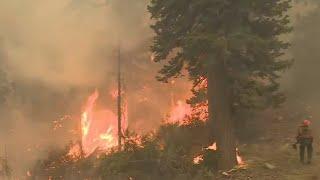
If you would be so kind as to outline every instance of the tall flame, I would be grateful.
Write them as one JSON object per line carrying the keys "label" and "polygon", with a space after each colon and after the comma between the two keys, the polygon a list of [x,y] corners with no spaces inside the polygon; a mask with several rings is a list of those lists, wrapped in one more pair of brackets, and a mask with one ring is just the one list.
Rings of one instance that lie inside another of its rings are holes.
{"label": "tall flame", "polygon": [[[89,96],[81,118],[82,140],[82,149],[85,155],[88,156],[96,150],[97,148],[101,150],[107,150],[117,145],[117,136],[118,138],[117,129],[117,116],[112,111],[108,109],[98,110],[95,109],[96,102],[99,96],[97,89],[93,94]],[[125,129],[127,125],[125,117],[122,121],[123,129]]]}

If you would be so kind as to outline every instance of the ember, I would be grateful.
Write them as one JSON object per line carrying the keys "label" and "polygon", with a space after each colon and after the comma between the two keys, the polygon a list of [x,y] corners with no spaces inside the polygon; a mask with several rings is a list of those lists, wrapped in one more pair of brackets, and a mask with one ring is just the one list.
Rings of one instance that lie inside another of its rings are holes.
{"label": "ember", "polygon": [[67,155],[69,157],[75,160],[79,159],[79,157],[80,159],[82,154],[81,151],[81,146],[78,144],[76,144],[72,146],[69,151]]}

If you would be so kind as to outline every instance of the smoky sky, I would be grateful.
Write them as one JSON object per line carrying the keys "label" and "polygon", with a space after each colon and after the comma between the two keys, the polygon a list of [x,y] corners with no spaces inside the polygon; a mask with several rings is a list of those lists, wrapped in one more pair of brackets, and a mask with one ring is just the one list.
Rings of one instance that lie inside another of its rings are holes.
{"label": "smoky sky", "polygon": [[0,37],[2,37],[8,58],[7,59],[8,70],[12,78],[21,79],[25,81],[40,81],[57,88],[73,85],[87,85],[100,83],[104,79],[106,72],[113,70],[110,64],[116,47],[121,43],[123,48],[129,49],[139,44],[143,38],[139,34],[145,34],[147,21],[146,3],[145,1],[110,1],[58,0],[52,1],[30,0],[2,0],[0,10]]}
{"label": "smoky sky", "polygon": [[[123,63],[123,81],[129,103],[129,117],[133,121],[132,125],[137,129],[153,128],[159,125],[164,114],[168,111],[172,99],[184,99],[189,92],[189,84],[183,80],[176,83],[164,85],[156,81],[155,77],[160,66],[150,60],[151,53],[149,47],[152,42],[149,15],[146,9],[148,0],[55,0],[51,1],[37,0],[0,0],[0,64],[5,73],[0,72],[1,87],[7,85],[7,89],[0,88],[2,94],[6,94],[6,105],[2,105],[0,111],[2,115],[0,122],[1,126],[0,157],[3,153],[2,149],[6,146],[10,151],[9,156],[12,164],[19,174],[25,174],[26,170],[40,157],[45,156],[45,148],[56,145],[62,146],[67,143],[66,132],[59,131],[59,135],[50,134],[53,120],[67,114],[79,116],[81,111],[81,106],[91,92],[97,87],[102,92],[100,104],[114,108],[116,103],[110,103],[109,91],[113,89],[116,82],[116,68],[117,52],[121,47]],[[307,89],[317,89],[313,82],[317,81],[318,74],[307,75],[310,69],[316,73],[318,57],[316,48],[319,44],[317,33],[319,28],[319,9],[315,4],[297,0],[290,14],[296,30],[286,38],[295,43],[288,53],[296,59],[296,65],[282,78],[283,89],[289,93],[296,92],[291,96],[310,94],[309,98],[315,97],[300,87],[310,87]],[[311,93],[316,95],[317,91]]]}
{"label": "smoky sky", "polygon": [[[0,110],[2,116],[0,120],[1,128],[0,156],[4,156],[4,148],[8,149],[9,160],[15,170],[15,174],[25,174],[28,168],[40,157],[45,155],[46,149],[52,146],[58,146],[63,147],[70,139],[68,129],[57,132],[52,132],[53,121],[71,113],[75,120],[65,124],[77,125],[81,110],[81,106],[94,88],[100,88],[103,94],[108,94],[115,80],[116,65],[115,67],[116,53],[120,45],[123,54],[134,51],[151,37],[146,9],[147,1],[142,0],[132,1],[127,0],[123,1],[112,0],[108,1],[88,0],[56,0],[52,1],[32,0],[1,0],[0,5],[0,42],[1,52],[0,56],[1,72],[1,97],[5,97]],[[147,45],[144,45],[147,53],[139,53],[145,59],[150,56]],[[129,67],[123,71],[130,71]]]}

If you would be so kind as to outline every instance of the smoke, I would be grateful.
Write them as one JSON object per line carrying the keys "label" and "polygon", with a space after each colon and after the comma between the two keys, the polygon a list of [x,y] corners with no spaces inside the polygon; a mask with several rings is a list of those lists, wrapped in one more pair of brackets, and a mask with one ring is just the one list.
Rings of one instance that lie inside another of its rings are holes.
{"label": "smoke", "polygon": [[[318,70],[320,67],[320,63],[319,59],[320,55],[318,49],[320,45],[320,40],[318,34],[320,31],[319,20],[320,22],[320,6],[319,1],[309,0],[296,0],[291,13],[293,24],[293,31],[289,38],[292,45],[291,49],[289,51],[290,56],[294,58],[295,61],[293,66],[283,77],[281,82],[282,86],[288,97],[288,101],[286,105],[289,109],[288,113],[293,117],[298,114],[294,120],[295,122],[299,122],[306,118],[311,118],[311,120],[316,127],[320,127],[320,123],[316,120],[320,118],[319,110],[320,106],[319,101],[320,97],[319,95],[320,87],[317,82],[320,75]],[[314,131],[319,134],[320,132]]]}
{"label": "smoke", "polygon": [[[26,175],[27,170],[34,164],[36,160],[46,155],[46,150],[51,147],[62,147],[72,139],[78,138],[79,134],[70,134],[71,130],[79,132],[79,123],[82,105],[95,88],[99,89],[101,95],[99,99],[98,106],[116,111],[116,101],[110,97],[110,92],[116,88],[117,56],[118,49],[121,49],[121,58],[123,66],[123,86],[129,109],[129,127],[136,130],[143,131],[157,127],[172,105],[171,101],[183,100],[187,97],[189,84],[183,80],[167,85],[160,84],[155,78],[159,66],[150,60],[151,54],[149,50],[152,35],[147,8],[147,0],[56,0],[52,1],[34,0],[1,0],[0,5],[0,71],[1,75],[0,89],[1,133],[0,156],[4,156],[4,149],[7,149],[7,154],[15,176]],[[63,128],[53,131],[56,122],[61,123]],[[65,115],[71,115],[72,119],[59,120]]]}
{"label": "smoke", "polygon": [[[14,173],[19,174],[25,174],[27,170],[35,160],[45,153],[44,149],[57,145],[61,146],[71,139],[65,133],[53,134],[52,129],[52,122],[67,113],[74,115],[81,111],[81,105],[92,88],[99,87],[105,88],[105,84],[110,84],[106,88],[110,88],[114,82],[116,69],[115,63],[117,50],[120,44],[123,54],[132,51],[145,42],[151,35],[148,25],[148,17],[146,9],[147,2],[143,0],[133,1],[125,0],[121,1],[113,0],[56,0],[52,1],[34,0],[1,0],[0,5],[0,15],[1,73],[6,75],[1,77],[1,97],[6,96],[1,105],[1,145],[2,150],[6,147]],[[5,95],[2,91],[2,86],[10,89],[10,93]],[[79,122],[66,122],[73,125]],[[5,151],[1,150],[1,157]]]}
{"label": "smoke", "polygon": [[317,34],[319,31],[320,26],[317,25],[320,19],[320,15],[319,10],[320,6],[319,2],[310,0],[306,0],[304,1],[296,1],[295,5],[293,8],[291,16],[292,16],[293,26],[294,29],[290,37],[290,39],[292,46],[289,52],[291,56],[295,59],[295,63],[289,72],[284,76],[283,80],[283,84],[286,88],[293,99],[307,100],[318,99],[314,96],[318,94],[317,92],[320,88],[315,81],[319,75],[317,72],[318,64],[318,58],[319,56],[316,49],[319,45],[319,40]]}
{"label": "smoke", "polygon": [[111,65],[116,48],[120,42],[123,43],[123,48],[131,48],[137,45],[141,42],[141,38],[140,34],[144,34],[145,28],[141,21],[144,20],[140,12],[146,13],[145,8],[146,3],[142,1],[120,3],[116,1],[92,1],[76,0],[72,1],[66,0],[57,0],[48,2],[39,0],[6,0],[1,1],[0,18],[0,37],[4,38],[6,48],[8,57],[7,59],[8,69],[13,78],[25,81],[38,81],[57,89],[72,86],[85,86],[98,84],[105,80],[106,75],[113,70]]}
{"label": "smoke", "polygon": [[[45,149],[51,146],[63,146],[72,138],[66,129],[52,133],[53,121],[58,119],[67,114],[72,115],[73,119],[79,119],[81,108],[87,97],[96,88],[100,89],[101,95],[99,104],[114,108],[116,104],[109,96],[116,84],[116,64],[118,47],[121,47],[123,66],[123,81],[129,108],[129,127],[140,130],[144,130],[156,127],[172,104],[172,100],[184,100],[188,95],[189,84],[183,80],[177,81],[173,84],[164,85],[155,81],[155,76],[159,66],[150,60],[149,46],[151,42],[152,33],[149,27],[149,16],[146,10],[148,0],[56,0],[52,1],[34,0],[1,0],[0,5],[0,88],[1,118],[0,149],[6,147],[11,164],[15,174],[25,175],[27,171],[37,159],[45,155]],[[306,3],[300,1],[295,4],[291,14],[295,30],[289,38],[294,44],[290,54],[296,59],[296,63],[291,71],[286,74],[282,81],[285,90],[290,94],[289,99],[308,96],[309,101],[303,104],[310,104],[319,107],[312,99],[318,98],[317,91],[320,87],[315,85],[318,74],[306,75],[311,71],[315,73],[318,56],[315,47],[319,47],[319,41],[317,37],[319,17],[319,7],[312,3]],[[78,121],[68,121],[63,123],[69,128],[77,125]],[[4,150],[0,150],[0,156],[4,154]]]}

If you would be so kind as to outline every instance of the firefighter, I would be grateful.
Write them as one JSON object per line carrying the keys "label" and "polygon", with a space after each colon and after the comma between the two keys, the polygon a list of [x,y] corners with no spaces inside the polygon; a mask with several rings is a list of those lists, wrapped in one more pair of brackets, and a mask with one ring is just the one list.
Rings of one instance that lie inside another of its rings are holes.
{"label": "firefighter", "polygon": [[310,127],[311,122],[308,120],[304,120],[300,126],[299,126],[297,135],[296,140],[297,140],[297,144],[299,144],[300,156],[300,162],[303,163],[305,162],[305,152],[307,149],[307,164],[310,164],[311,162],[313,150],[313,145],[312,147],[313,140],[313,136]]}

